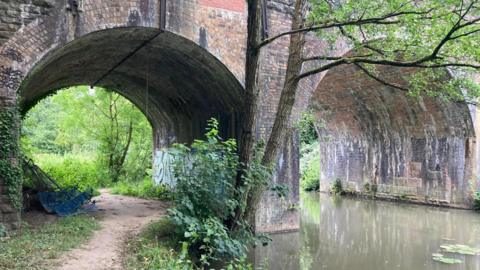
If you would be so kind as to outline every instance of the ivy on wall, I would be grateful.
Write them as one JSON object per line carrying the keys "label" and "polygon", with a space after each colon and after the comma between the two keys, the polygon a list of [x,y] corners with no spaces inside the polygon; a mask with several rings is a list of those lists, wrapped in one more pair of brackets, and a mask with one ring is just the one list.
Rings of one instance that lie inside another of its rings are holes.
{"label": "ivy on wall", "polygon": [[19,154],[18,124],[20,120],[17,106],[0,108],[0,181],[2,181],[6,188],[6,194],[9,198],[13,207],[20,211],[22,204],[22,195],[21,191],[22,183],[22,170],[20,166],[18,158],[20,153]]}

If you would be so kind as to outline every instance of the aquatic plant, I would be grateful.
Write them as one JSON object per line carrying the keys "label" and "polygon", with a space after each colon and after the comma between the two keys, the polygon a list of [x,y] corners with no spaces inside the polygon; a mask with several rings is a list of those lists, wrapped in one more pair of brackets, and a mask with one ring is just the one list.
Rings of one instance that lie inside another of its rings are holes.
{"label": "aquatic plant", "polygon": [[466,245],[454,244],[452,245],[441,245],[440,247],[444,252],[461,254],[464,255],[480,255],[480,248],[474,248]]}
{"label": "aquatic plant", "polygon": [[459,259],[452,258],[446,257],[442,254],[438,253],[434,253],[433,255],[432,253],[432,258],[435,262],[436,261],[447,264],[458,264],[463,262]]}

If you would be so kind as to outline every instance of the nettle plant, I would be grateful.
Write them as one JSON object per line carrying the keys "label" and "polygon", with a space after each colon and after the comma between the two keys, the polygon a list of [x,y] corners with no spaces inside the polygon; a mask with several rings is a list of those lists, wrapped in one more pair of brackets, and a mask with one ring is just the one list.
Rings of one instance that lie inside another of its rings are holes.
{"label": "nettle plant", "polygon": [[210,119],[206,134],[206,140],[197,140],[189,147],[182,144],[175,144],[170,152],[173,157],[173,172],[176,179],[175,196],[175,206],[169,210],[169,218],[176,226],[176,231],[180,238],[188,244],[192,253],[198,255],[201,265],[207,265],[212,261],[228,258],[239,258],[245,256],[248,245],[253,245],[258,239],[244,221],[239,220],[235,226],[227,226],[228,222],[234,216],[236,207],[244,209],[246,204],[246,193],[257,181],[267,181],[270,171],[256,162],[243,174],[245,185],[235,189],[237,171],[240,167],[236,143],[234,139],[224,140],[219,136],[218,120]]}

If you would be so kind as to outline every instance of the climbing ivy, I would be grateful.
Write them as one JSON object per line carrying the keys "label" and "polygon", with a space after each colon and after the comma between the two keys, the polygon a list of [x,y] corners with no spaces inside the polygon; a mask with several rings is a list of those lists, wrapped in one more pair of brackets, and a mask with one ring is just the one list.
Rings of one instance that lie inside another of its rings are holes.
{"label": "climbing ivy", "polygon": [[19,148],[17,126],[20,120],[18,109],[15,107],[0,108],[0,175],[2,178],[6,187],[6,192],[11,202],[12,206],[18,210],[20,210],[22,205],[21,186],[22,188],[22,170],[18,162],[14,159],[19,156]]}

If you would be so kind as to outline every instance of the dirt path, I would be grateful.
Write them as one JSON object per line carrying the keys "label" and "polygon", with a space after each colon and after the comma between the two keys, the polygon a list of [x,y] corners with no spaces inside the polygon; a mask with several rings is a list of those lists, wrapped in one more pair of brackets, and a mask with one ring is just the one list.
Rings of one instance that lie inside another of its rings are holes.
{"label": "dirt path", "polygon": [[166,204],[162,202],[110,194],[107,190],[102,190],[102,195],[95,198],[97,206],[101,210],[102,216],[100,223],[102,228],[95,232],[94,236],[85,244],[81,247],[68,252],[61,257],[59,261],[64,262],[58,269],[61,270],[105,270],[122,269],[121,254],[123,245],[128,235],[135,234],[139,232],[143,226],[154,220],[158,219],[165,214]]}

